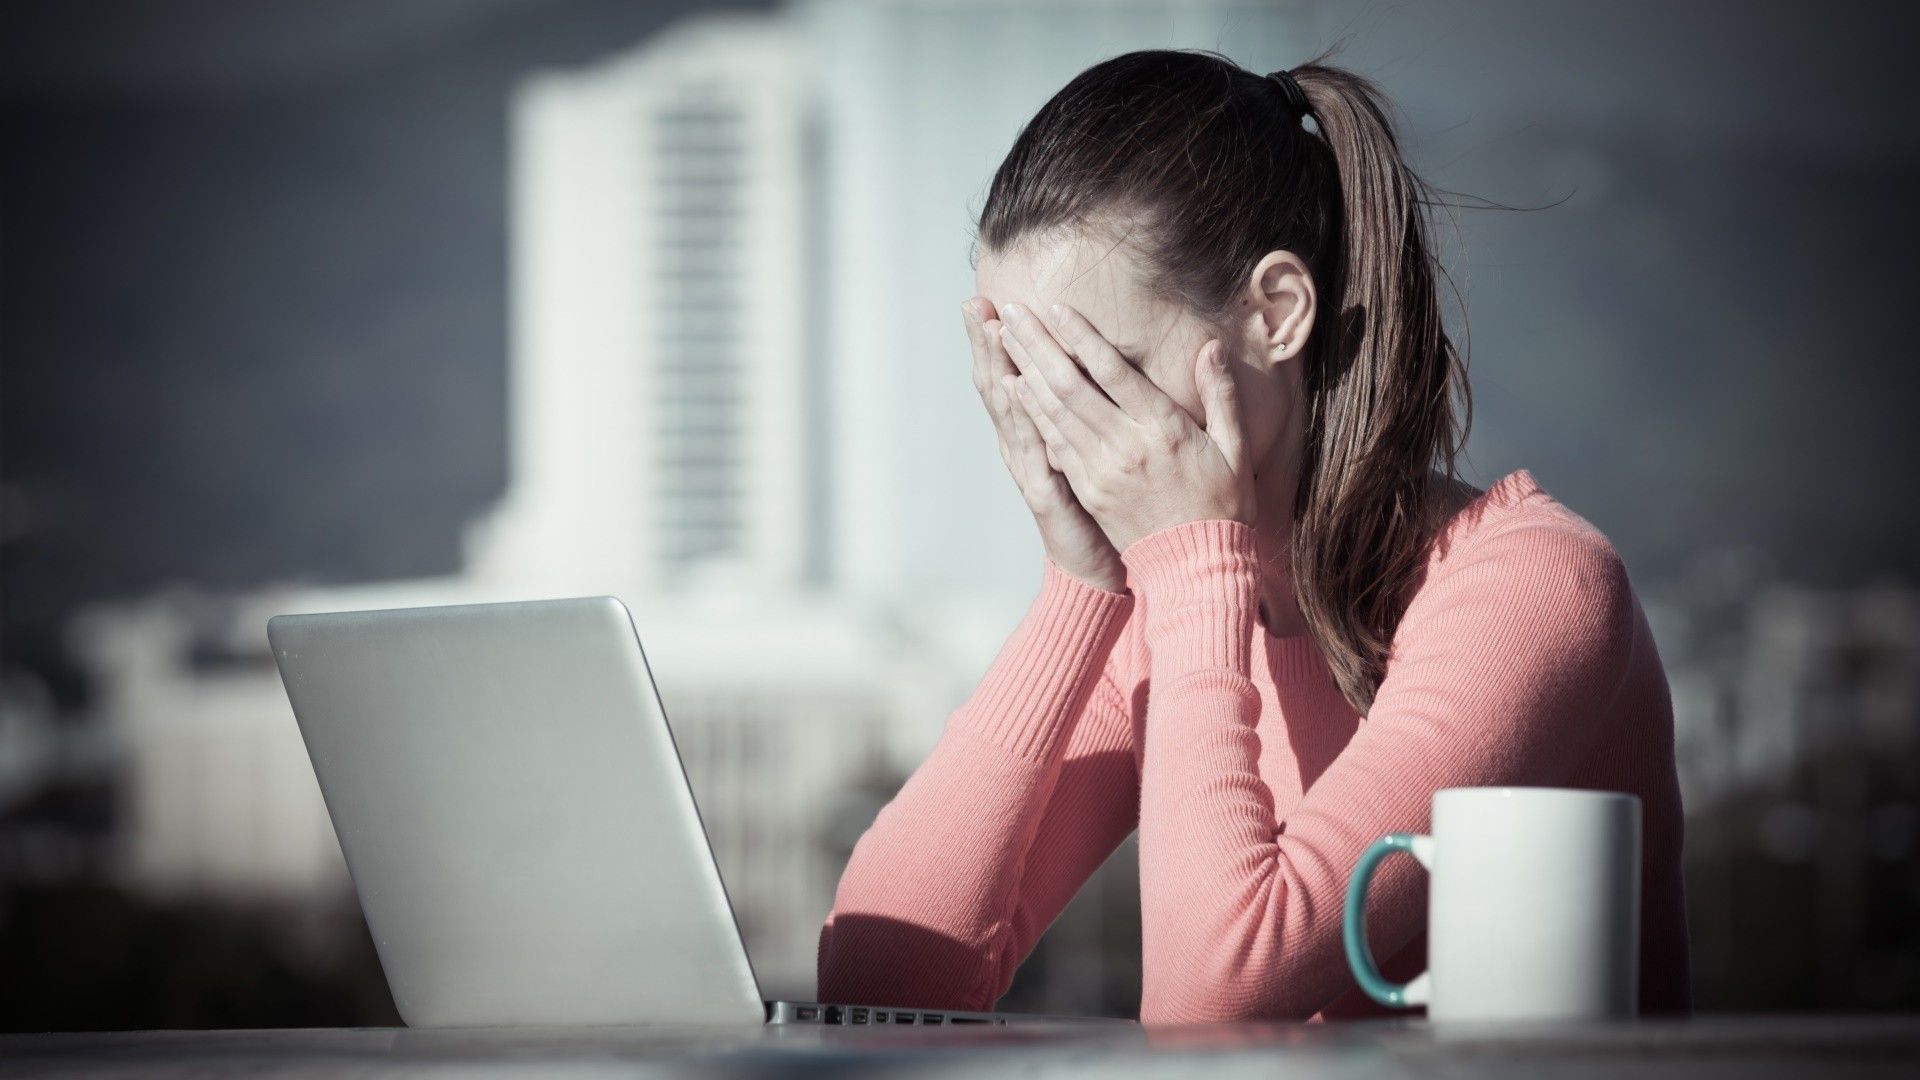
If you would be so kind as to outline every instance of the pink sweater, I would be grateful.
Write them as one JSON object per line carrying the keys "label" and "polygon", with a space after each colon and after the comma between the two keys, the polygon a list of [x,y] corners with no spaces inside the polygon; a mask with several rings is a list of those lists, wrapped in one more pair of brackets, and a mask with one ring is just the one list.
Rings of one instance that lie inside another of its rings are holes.
{"label": "pink sweater", "polygon": [[[1124,553],[1128,592],[1100,590],[1045,562],[1040,592],[970,698],[950,716],[941,739],[855,846],[819,939],[820,1001],[979,1010],[991,1009],[1038,938],[1092,871],[1138,828],[1144,1022],[1380,1015],[1349,974],[1340,939],[1344,888],[1361,851],[1383,833],[1428,830],[1432,792],[1449,786],[1516,785],[1616,789],[1640,796],[1644,812],[1641,1011],[1686,1012],[1691,1000],[1681,869],[1682,822],[1666,676],[1621,560],[1601,532],[1548,496],[1525,470],[1506,475],[1458,513],[1438,537],[1394,639],[1387,673],[1364,721],[1344,700],[1310,638],[1271,636],[1258,619],[1264,541],[1249,525],[1224,519],[1189,522],[1141,538]],[[1375,878],[1367,917],[1372,946],[1388,978],[1405,979],[1425,966],[1425,875],[1411,859],[1388,859]]]}

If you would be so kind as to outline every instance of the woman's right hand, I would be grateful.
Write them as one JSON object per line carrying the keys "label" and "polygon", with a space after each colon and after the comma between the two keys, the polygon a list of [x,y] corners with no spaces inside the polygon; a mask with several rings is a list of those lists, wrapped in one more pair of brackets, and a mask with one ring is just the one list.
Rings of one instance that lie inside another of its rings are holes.
{"label": "woman's right hand", "polygon": [[973,355],[973,382],[996,427],[1000,453],[1038,525],[1047,556],[1062,570],[1090,585],[1116,593],[1125,591],[1125,570],[1119,554],[1094,519],[1079,503],[1063,473],[1052,466],[1044,442],[1030,418],[1014,399],[1006,380],[1020,374],[1001,342],[999,314],[988,298],[975,296],[961,306]]}

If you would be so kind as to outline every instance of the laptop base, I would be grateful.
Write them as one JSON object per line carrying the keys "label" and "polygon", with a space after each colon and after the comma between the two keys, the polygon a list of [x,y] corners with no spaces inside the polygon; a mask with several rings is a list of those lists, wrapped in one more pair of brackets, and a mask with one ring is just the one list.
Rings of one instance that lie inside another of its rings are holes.
{"label": "laptop base", "polygon": [[1132,1020],[1104,1017],[920,1009],[843,1005],[812,1002],[772,1001],[767,1003],[768,1023],[866,1027],[924,1027],[1007,1026],[1081,1024],[1133,1024]]}

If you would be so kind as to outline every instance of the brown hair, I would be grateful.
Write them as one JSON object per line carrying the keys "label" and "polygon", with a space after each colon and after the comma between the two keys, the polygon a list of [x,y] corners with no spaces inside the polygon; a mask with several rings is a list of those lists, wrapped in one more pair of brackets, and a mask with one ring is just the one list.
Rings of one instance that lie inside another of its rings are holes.
{"label": "brown hair", "polygon": [[1291,111],[1283,84],[1205,50],[1144,50],[1105,60],[1075,77],[1026,124],[993,179],[978,222],[981,242],[1002,251],[1025,236],[1060,229],[1103,229],[1118,218],[1130,222],[1149,289],[1222,327],[1257,262],[1272,249],[1287,249],[1303,259],[1313,276],[1322,309],[1302,357],[1308,429],[1293,510],[1292,575],[1298,604],[1346,699],[1364,714],[1386,669],[1392,637],[1422,571],[1426,546],[1459,487],[1455,460],[1465,442],[1471,407],[1464,362],[1444,332],[1435,284],[1444,273],[1430,249],[1423,212],[1433,191],[1402,162],[1388,103],[1370,80],[1326,64],[1328,53],[1291,69],[1318,132]]}

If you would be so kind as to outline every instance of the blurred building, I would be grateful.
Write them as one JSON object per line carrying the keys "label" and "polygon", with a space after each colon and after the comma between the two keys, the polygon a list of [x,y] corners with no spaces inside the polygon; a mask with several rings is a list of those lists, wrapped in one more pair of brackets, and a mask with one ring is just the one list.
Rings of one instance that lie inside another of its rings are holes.
{"label": "blurred building", "polygon": [[762,595],[800,590],[825,508],[807,497],[819,463],[810,452],[810,391],[803,252],[802,83],[794,37],[784,20],[736,15],[686,23],[592,69],[541,74],[525,81],[512,109],[510,471],[508,495],[483,529],[470,565],[480,577],[634,595]]}
{"label": "blurred building", "polygon": [[1688,817],[1687,871],[1697,997],[1725,1007],[1818,1007],[1844,1001],[1871,1008],[1904,1008],[1920,997],[1920,939],[1910,915],[1920,908],[1920,589],[1897,583],[1822,590],[1780,581],[1754,552],[1705,552],[1692,574],[1656,590],[1648,609],[1673,689],[1677,756]]}
{"label": "blurred building", "polygon": [[1706,812],[1748,792],[1785,785],[1807,761],[1839,753],[1875,761],[1911,752],[1920,740],[1920,590],[1898,582],[1851,588],[1816,588],[1780,580],[1754,552],[1705,552],[1689,576],[1650,588],[1645,603],[1665,663],[1674,702],[1676,743],[1685,800],[1690,812]]}

